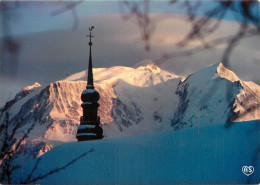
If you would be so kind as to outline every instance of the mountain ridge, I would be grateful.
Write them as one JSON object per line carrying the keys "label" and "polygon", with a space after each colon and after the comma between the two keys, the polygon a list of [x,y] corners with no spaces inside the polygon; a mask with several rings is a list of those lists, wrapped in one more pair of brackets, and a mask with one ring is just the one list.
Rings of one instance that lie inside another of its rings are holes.
{"label": "mountain ridge", "polygon": [[[260,96],[257,85],[251,82],[244,82],[237,77],[233,72],[224,67],[222,63],[215,64],[202,69],[188,76],[187,78],[162,70],[156,64],[151,63],[146,66],[140,66],[136,68],[117,66],[110,68],[98,68],[93,70],[95,87],[100,94],[99,106],[99,117],[100,115],[105,138],[128,136],[177,130],[194,127],[206,126],[218,123],[228,123],[234,121],[244,121],[260,119],[259,112]],[[72,75],[64,79],[45,86],[36,85],[26,88],[22,91],[26,92],[30,90],[24,97],[16,99],[7,109],[10,114],[10,121],[13,126],[17,121],[21,121],[20,126],[20,132],[21,132],[36,122],[36,126],[30,135],[29,140],[46,142],[54,140],[63,142],[74,141],[76,140],[75,136],[79,122],[79,118],[82,113],[80,95],[87,85],[86,78],[86,70]],[[4,120],[3,116],[0,120]]]}

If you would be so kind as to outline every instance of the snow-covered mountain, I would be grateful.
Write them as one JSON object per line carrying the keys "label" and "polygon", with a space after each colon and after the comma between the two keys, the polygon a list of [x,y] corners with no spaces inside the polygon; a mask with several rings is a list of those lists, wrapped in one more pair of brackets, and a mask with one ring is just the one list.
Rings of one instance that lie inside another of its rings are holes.
{"label": "snow-covered mountain", "polygon": [[[99,101],[99,114],[104,132],[106,138],[127,136],[176,130],[192,127],[198,127],[210,125],[218,123],[229,123],[233,121],[243,121],[260,119],[260,87],[256,84],[252,82],[245,82],[241,80],[231,71],[226,68],[220,63],[204,68],[192,74],[186,78],[160,69],[159,67],[151,63],[146,66],[141,66],[137,68],[118,66],[110,68],[100,68],[94,69],[95,88],[99,91],[101,97]],[[82,71],[63,80],[52,83],[46,86],[42,86],[37,83],[32,86],[23,89],[7,105],[11,124],[14,125],[19,121],[20,130],[27,130],[32,124],[36,123],[34,128],[30,135],[30,140],[45,142],[53,144],[53,141],[76,141],[75,135],[79,124],[79,119],[82,114],[80,95],[86,86],[86,71]],[[2,117],[1,122],[5,119]]]}
{"label": "snow-covered mountain", "polygon": [[199,126],[211,125],[215,123],[229,123],[233,122],[260,119],[260,92],[259,94],[260,87],[256,84],[252,82],[245,82],[241,80],[230,70],[224,67],[222,63],[218,63],[207,68],[202,69],[187,77],[184,82],[180,83],[177,88],[176,93],[180,97],[178,109],[174,114],[171,125],[176,129]]}

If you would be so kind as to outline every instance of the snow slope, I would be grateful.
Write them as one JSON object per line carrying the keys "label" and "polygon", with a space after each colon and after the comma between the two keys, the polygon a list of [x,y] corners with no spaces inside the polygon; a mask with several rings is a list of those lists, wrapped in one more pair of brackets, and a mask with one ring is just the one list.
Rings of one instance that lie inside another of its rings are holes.
{"label": "snow slope", "polygon": [[[228,128],[224,124],[220,124],[199,128],[195,128],[168,132],[157,134],[144,135],[131,137],[117,138],[96,141],[84,142],[74,142],[60,145],[43,155],[34,176],[46,173],[54,168],[63,166],[83,153],[92,149],[93,151],[67,168],[44,179],[36,182],[42,184],[125,184],[140,183],[151,184],[193,183],[202,184],[200,183],[213,184],[236,184],[251,183],[256,184],[260,182],[260,162],[259,153],[260,121],[241,122],[234,123]],[[250,176],[244,175],[241,170],[244,165],[250,166],[254,166],[254,173]],[[22,167],[24,177],[33,167],[33,163],[28,163]],[[21,178],[21,172],[16,174],[16,179]]]}

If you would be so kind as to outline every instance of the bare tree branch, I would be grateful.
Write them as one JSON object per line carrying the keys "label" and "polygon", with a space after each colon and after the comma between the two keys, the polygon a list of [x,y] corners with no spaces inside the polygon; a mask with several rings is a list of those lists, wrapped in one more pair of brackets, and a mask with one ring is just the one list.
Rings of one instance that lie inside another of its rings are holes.
{"label": "bare tree branch", "polygon": [[43,175],[41,175],[32,179],[31,178],[37,167],[39,163],[40,159],[38,159],[34,167],[29,175],[26,180],[21,182],[21,184],[25,184],[37,182],[39,180],[44,179],[49,176],[60,171],[65,169],[69,166],[73,164],[77,161],[85,156],[90,153],[94,151],[92,147],[90,150],[84,153],[78,157],[73,160],[69,162],[65,165],[63,166],[50,171],[47,173]]}

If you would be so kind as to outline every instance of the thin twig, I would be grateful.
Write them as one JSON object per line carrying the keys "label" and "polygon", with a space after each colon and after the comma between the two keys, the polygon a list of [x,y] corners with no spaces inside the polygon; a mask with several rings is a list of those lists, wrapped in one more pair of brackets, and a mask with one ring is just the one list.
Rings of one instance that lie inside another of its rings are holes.
{"label": "thin twig", "polygon": [[[89,151],[84,153],[75,159],[71,161],[65,165],[59,168],[57,168],[43,175],[41,175],[35,178],[30,180],[30,179],[27,181],[22,181],[21,184],[24,184],[33,183],[39,180],[44,179],[49,176],[60,171],[65,169],[69,166],[76,162],[77,161],[81,158],[82,158],[88,154],[94,151],[92,147]],[[35,169],[32,170],[35,171],[35,170],[37,166],[36,165]]]}

